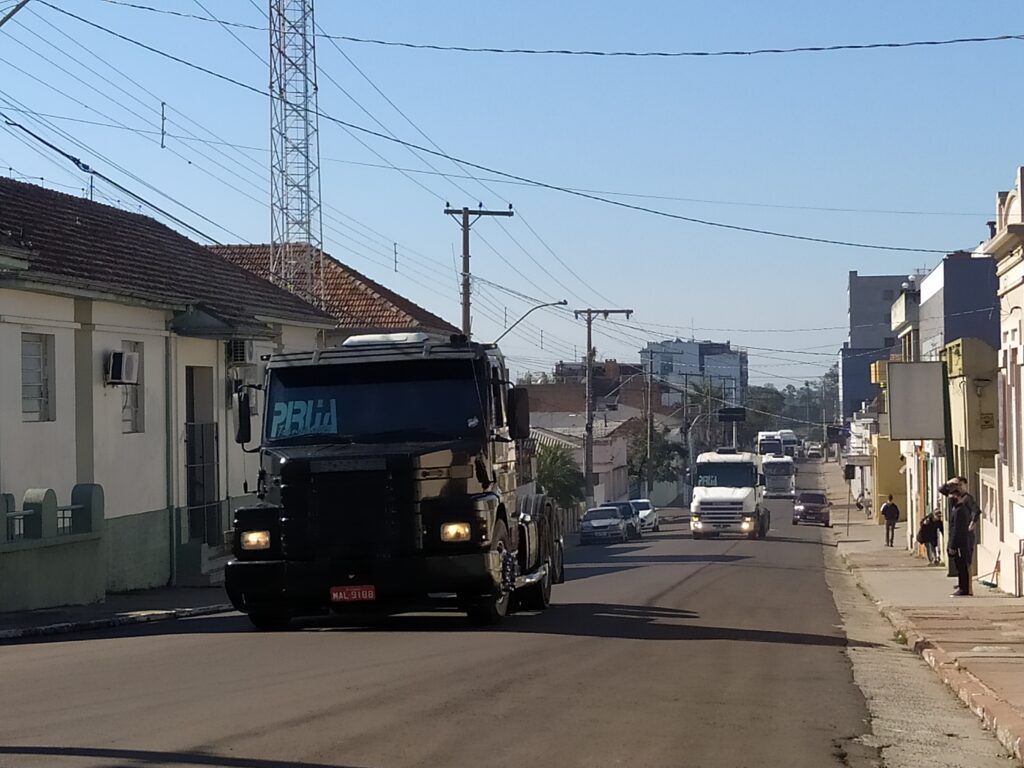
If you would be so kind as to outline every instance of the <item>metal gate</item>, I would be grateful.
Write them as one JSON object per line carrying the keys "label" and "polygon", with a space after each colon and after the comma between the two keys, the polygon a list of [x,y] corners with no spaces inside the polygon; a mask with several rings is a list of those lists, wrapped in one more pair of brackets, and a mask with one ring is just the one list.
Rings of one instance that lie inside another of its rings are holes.
{"label": "metal gate", "polygon": [[185,423],[186,481],[186,498],[189,536],[189,540],[199,540],[210,545],[220,545],[223,540],[223,535],[219,497],[218,426],[216,422]]}

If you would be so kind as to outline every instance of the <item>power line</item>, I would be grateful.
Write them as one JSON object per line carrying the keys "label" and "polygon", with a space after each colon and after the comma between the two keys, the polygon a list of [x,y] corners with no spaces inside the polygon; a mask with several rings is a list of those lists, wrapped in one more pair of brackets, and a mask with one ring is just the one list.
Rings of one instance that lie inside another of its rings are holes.
{"label": "power line", "polygon": [[[458,46],[367,38],[320,33],[316,37],[339,41],[379,46],[447,52],[529,55],[638,58],[741,57],[769,55],[931,47],[1024,40],[1024,35],[1010,34],[980,37],[969,37],[928,40],[804,46],[784,48],[766,48],[739,50],[692,50],[680,51],[624,50],[547,49]],[[203,16],[149,6],[124,0],[103,0],[109,4],[205,22],[217,22],[223,25],[254,31],[267,32],[266,28],[239,22],[226,22]]]}
{"label": "power line", "polygon": [[[473,162],[331,116],[320,110],[318,116],[346,129],[352,130],[485,172],[530,184],[536,187],[559,192],[611,206],[708,227],[798,241],[854,248],[895,252],[946,254],[955,249],[936,249],[878,244],[811,236],[734,224],[687,216],[589,193],[511,173]],[[255,87],[151,46],[60,8],[45,0],[37,1],[56,11],[153,53],[267,98],[266,93]]]}

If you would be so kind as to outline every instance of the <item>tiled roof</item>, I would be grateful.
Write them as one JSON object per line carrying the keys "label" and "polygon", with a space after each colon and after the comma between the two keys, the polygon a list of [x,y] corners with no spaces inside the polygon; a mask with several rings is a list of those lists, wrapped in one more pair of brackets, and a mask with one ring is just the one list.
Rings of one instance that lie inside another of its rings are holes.
{"label": "tiled roof", "polygon": [[[340,327],[363,330],[399,330],[422,329],[451,334],[460,332],[457,328],[446,321],[337,260],[325,253],[324,259],[325,310],[336,319]],[[271,246],[267,244],[255,245],[241,245],[210,246],[214,252],[265,279],[269,279]]]}
{"label": "tiled roof", "polygon": [[256,318],[262,317],[330,325],[332,320],[310,304],[239,267],[152,218],[23,182],[0,177],[0,231],[9,244],[16,243],[30,252],[28,268],[0,272],[0,282],[25,281],[165,306],[176,309],[198,309],[222,321],[236,334],[268,333],[268,326]]}

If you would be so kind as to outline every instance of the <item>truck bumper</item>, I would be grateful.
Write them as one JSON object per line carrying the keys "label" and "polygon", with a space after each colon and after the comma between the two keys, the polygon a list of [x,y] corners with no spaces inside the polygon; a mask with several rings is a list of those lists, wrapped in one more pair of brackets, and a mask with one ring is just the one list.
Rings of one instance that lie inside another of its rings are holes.
{"label": "truck bumper", "polygon": [[[280,605],[317,610],[342,607],[356,608],[413,603],[426,598],[430,593],[467,592],[485,594],[498,590],[501,580],[500,556],[494,552],[471,554],[365,561],[332,562],[314,561],[229,561],[225,568],[225,585],[229,598],[236,609],[245,612],[259,605]],[[331,588],[345,586],[373,586],[377,599],[371,603],[331,603]]]}
{"label": "truck bumper", "polygon": [[741,522],[729,523],[703,523],[699,528],[691,522],[691,530],[706,536],[711,535],[729,534],[746,536],[757,530],[758,524],[757,519],[745,527]]}

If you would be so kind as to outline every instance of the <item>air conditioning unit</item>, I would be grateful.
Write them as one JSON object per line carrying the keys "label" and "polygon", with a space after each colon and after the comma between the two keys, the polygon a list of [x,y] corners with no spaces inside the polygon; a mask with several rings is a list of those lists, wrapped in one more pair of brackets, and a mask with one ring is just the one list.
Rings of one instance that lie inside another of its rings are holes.
{"label": "air conditioning unit", "polygon": [[113,351],[108,355],[104,382],[108,385],[137,385],[139,377],[139,354],[135,352]]}
{"label": "air conditioning unit", "polygon": [[239,339],[233,339],[226,342],[226,350],[227,364],[230,366],[235,366],[256,365],[257,359],[253,340]]}

